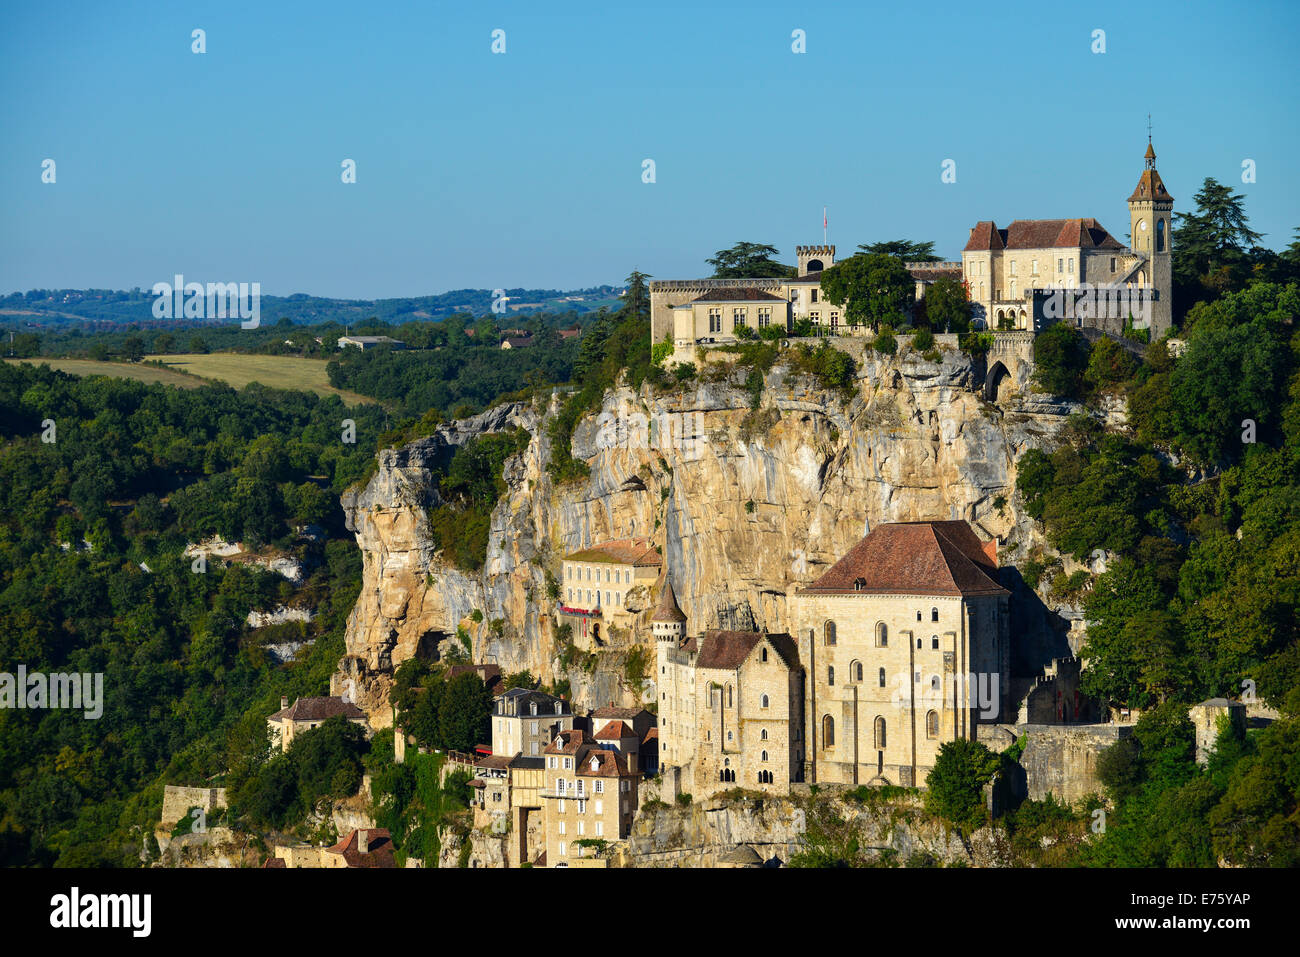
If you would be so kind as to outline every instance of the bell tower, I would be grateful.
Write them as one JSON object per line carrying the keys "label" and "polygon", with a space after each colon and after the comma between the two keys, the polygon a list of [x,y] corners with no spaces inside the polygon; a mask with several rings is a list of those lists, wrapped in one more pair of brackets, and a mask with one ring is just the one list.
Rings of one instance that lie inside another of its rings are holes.
{"label": "bell tower", "polygon": [[1156,157],[1149,132],[1148,145],[1145,155],[1145,168],[1129,200],[1132,250],[1147,261],[1139,270],[1145,285],[1154,292],[1155,298],[1149,307],[1149,323],[1152,339],[1159,339],[1172,325],[1172,249],[1171,222],[1173,198],[1166,189],[1155,166]]}

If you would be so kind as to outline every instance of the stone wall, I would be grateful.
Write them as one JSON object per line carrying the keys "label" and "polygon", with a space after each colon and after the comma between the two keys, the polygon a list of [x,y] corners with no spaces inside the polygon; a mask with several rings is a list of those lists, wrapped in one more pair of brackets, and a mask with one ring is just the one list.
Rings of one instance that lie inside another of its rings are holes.
{"label": "stone wall", "polygon": [[1096,772],[1097,760],[1103,750],[1132,733],[1132,725],[1103,724],[1085,725],[1029,725],[1017,725],[1016,733],[1027,735],[1029,741],[1019,761],[1025,772],[1022,795],[1034,800],[1042,800],[1050,793],[1059,800],[1074,803],[1094,794],[1101,794],[1103,789]]}

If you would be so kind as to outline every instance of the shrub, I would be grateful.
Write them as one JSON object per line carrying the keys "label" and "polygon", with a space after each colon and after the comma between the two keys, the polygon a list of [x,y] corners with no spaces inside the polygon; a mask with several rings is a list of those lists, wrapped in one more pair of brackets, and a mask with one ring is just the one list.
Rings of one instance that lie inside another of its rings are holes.
{"label": "shrub", "polygon": [[931,330],[927,328],[922,328],[916,332],[911,343],[915,349],[924,353],[932,349],[935,341],[934,336]]}
{"label": "shrub", "polygon": [[883,325],[872,343],[872,348],[877,352],[885,355],[894,356],[897,352],[897,342],[892,328],[888,325]]}

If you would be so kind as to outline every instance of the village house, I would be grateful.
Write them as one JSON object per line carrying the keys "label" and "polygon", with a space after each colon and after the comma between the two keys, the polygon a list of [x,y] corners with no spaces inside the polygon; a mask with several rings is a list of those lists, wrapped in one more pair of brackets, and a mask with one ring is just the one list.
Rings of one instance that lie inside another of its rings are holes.
{"label": "village house", "polygon": [[562,623],[572,624],[576,636],[599,644],[602,640],[601,627],[617,623],[630,627],[634,616],[643,608],[630,601],[634,589],[644,596],[659,574],[663,559],[648,539],[626,539],[606,542],[569,554],[562,562],[561,594],[558,611]]}
{"label": "village house", "polygon": [[545,750],[545,782],[542,793],[546,864],[550,867],[599,866],[593,857],[597,842],[612,842],[628,837],[638,805],[638,773],[629,769],[623,754],[602,748],[581,730],[564,731]]}
{"label": "village house", "polygon": [[281,697],[281,710],[268,717],[267,722],[272,741],[272,747],[287,751],[297,734],[317,727],[329,718],[340,716],[368,731],[368,725],[365,713],[355,705],[341,697],[330,696],[298,698],[290,708],[286,695]]}
{"label": "village house", "polygon": [[644,708],[615,707],[611,702],[608,706],[594,710],[590,716],[590,725],[595,739],[601,746],[617,751],[625,757],[630,770],[652,775],[657,773],[658,760],[656,716]]}
{"label": "village house", "polygon": [[393,350],[403,350],[407,347],[404,342],[383,335],[375,336],[352,336],[348,335],[340,337],[337,341],[337,348],[353,347],[365,351],[384,345],[390,346]]}
{"label": "village house", "polygon": [[498,696],[493,703],[492,726],[492,751],[494,755],[512,757],[517,753],[536,758],[559,732],[573,727],[573,714],[566,700],[543,692],[520,688],[514,688]]}

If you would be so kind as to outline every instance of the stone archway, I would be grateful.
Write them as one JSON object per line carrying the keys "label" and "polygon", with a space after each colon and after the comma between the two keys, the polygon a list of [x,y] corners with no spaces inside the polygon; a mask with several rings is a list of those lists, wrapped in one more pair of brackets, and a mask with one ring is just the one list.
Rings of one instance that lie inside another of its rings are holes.
{"label": "stone archway", "polygon": [[1009,375],[1007,368],[999,359],[990,366],[985,376],[984,389],[984,398],[989,402],[997,401],[999,389],[1002,383]]}

